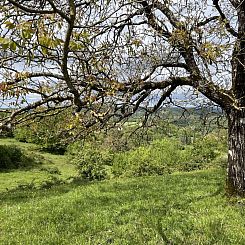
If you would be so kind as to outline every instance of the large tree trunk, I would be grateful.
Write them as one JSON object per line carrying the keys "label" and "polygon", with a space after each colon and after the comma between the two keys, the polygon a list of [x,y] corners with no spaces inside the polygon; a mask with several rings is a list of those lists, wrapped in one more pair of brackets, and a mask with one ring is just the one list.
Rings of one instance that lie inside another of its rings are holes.
{"label": "large tree trunk", "polygon": [[227,178],[228,186],[228,190],[230,194],[245,194],[245,110],[234,110],[228,114],[228,124],[229,128],[228,137],[229,152],[228,157],[228,180]]}
{"label": "large tree trunk", "polygon": [[234,96],[234,107],[228,111],[228,119],[229,133],[228,139],[229,143],[228,168],[228,190],[233,194],[245,194],[245,1],[238,1],[238,35],[234,49],[232,60],[232,92]]}

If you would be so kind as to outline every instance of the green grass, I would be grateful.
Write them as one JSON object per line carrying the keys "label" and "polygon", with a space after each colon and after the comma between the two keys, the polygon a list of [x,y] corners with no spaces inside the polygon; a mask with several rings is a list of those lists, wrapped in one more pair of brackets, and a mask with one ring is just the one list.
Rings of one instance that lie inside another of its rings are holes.
{"label": "green grass", "polygon": [[[13,189],[22,185],[27,185],[33,183],[36,187],[40,186],[43,182],[48,180],[51,178],[55,177],[63,180],[75,175],[76,175],[76,171],[74,166],[70,164],[65,155],[55,155],[48,153],[40,152],[38,146],[34,144],[18,142],[14,139],[4,138],[0,140],[0,144],[5,145],[10,145],[14,144],[27,152],[30,156],[34,156],[40,159],[40,161],[43,163],[35,166],[30,169],[24,170],[26,169],[21,169],[12,171],[4,172],[0,172],[0,192]],[[52,169],[57,168],[60,172],[60,174],[50,174],[48,170]]]}
{"label": "green grass", "polygon": [[243,203],[229,200],[224,194],[224,181],[225,177],[221,170],[208,170],[188,173],[181,173],[163,176],[121,179],[99,182],[78,184],[72,183],[55,186],[50,189],[40,190],[23,190],[4,192],[0,198],[1,205],[0,212],[0,244],[121,244],[225,244],[245,244],[245,236],[244,232],[245,224]]}
{"label": "green grass", "polygon": [[[0,244],[46,245],[67,244],[78,245],[116,244],[121,245],[154,244],[225,244],[245,244],[245,201],[241,199],[230,199],[225,194],[225,172],[220,169],[212,169],[152,177],[125,178],[109,180],[100,182],[83,182],[68,178],[76,174],[74,167],[67,161],[66,157],[39,152],[36,145],[17,142],[11,139],[1,139],[0,144],[15,144],[31,153],[40,155],[44,161],[44,163],[29,170],[18,170],[0,173]],[[54,167],[58,168],[62,174],[53,174],[43,170]],[[59,184],[59,180],[66,180]]]}

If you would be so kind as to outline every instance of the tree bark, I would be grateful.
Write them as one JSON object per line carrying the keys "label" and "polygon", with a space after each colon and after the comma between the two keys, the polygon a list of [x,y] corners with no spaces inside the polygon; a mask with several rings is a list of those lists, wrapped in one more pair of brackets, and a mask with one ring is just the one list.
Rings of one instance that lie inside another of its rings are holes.
{"label": "tree bark", "polygon": [[231,194],[237,194],[241,195],[245,194],[245,110],[234,110],[228,114],[228,124],[229,128],[228,135],[228,144],[229,148],[228,157],[228,169],[227,174],[228,172],[227,182],[228,192]]}
{"label": "tree bark", "polygon": [[232,60],[232,93],[234,97],[234,102],[235,106],[227,112],[228,116],[228,124],[229,128],[228,133],[228,144],[229,148],[228,161],[228,179],[227,177],[228,190],[230,194],[234,194],[245,195],[245,2],[243,1],[239,3],[238,12],[238,37],[234,48]]}

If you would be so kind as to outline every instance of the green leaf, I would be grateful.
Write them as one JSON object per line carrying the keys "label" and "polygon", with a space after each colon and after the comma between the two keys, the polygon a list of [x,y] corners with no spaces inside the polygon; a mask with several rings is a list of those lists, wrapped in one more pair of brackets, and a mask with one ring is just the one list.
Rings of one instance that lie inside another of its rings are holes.
{"label": "green leaf", "polygon": [[41,46],[42,52],[44,55],[48,55],[48,49],[44,47],[42,47]]}
{"label": "green leaf", "polygon": [[6,38],[0,37],[0,44],[3,50],[4,49],[5,50],[9,48],[11,41],[9,38]]}
{"label": "green leaf", "polygon": [[0,37],[0,45],[3,45],[8,44],[12,41],[8,38],[6,38]]}
{"label": "green leaf", "polygon": [[7,29],[14,29],[15,28],[15,24],[11,23],[13,22],[8,21],[4,22],[4,23]]}
{"label": "green leaf", "polygon": [[10,49],[13,51],[15,51],[17,47],[16,43],[13,41],[10,43]]}
{"label": "green leaf", "polygon": [[32,35],[32,34],[33,33],[28,30],[23,30],[21,33],[21,37],[25,39],[31,39]]}
{"label": "green leaf", "polygon": [[83,47],[83,45],[74,41],[71,41],[69,47],[70,49],[74,51],[77,50],[81,50]]}

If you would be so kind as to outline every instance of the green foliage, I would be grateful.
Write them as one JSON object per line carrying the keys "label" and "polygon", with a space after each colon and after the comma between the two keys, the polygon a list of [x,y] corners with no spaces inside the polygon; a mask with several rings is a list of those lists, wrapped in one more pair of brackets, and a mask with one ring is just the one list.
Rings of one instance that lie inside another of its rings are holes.
{"label": "green foliage", "polygon": [[49,128],[49,125],[41,124],[38,123],[38,127],[35,123],[28,126],[24,126],[20,128],[17,128],[14,132],[14,137],[21,142],[34,143],[40,145],[41,149],[45,151],[54,153],[59,154],[64,154],[64,153],[66,149],[67,143],[62,142],[62,137],[55,132],[55,129]]}
{"label": "green foliage", "polygon": [[5,128],[3,129],[1,129],[0,132],[0,137],[3,138],[13,137],[13,133],[11,129]]}
{"label": "green foliage", "polygon": [[113,172],[116,176],[119,175],[134,176],[157,175],[161,175],[165,173],[169,173],[178,170],[178,165],[181,161],[181,154],[180,156],[181,147],[180,143],[174,139],[163,139],[154,141],[148,146],[142,146],[128,152],[120,153],[116,155],[113,163]]}
{"label": "green foliage", "polygon": [[222,160],[222,156],[226,153],[227,149],[226,136],[221,132],[222,133],[218,135],[217,133],[211,133],[204,137],[205,138],[200,138],[195,142],[191,145],[185,146],[185,150],[182,153],[182,157],[184,165],[185,165],[183,169],[185,171],[189,171],[199,169],[201,169],[213,166],[214,167],[223,167],[224,163],[224,160]]}
{"label": "green foliage", "polygon": [[[178,127],[172,123],[158,121],[154,122],[154,126],[147,129],[143,128],[135,129],[139,126],[137,121],[131,121],[119,128],[115,128],[109,131],[96,131],[90,134],[86,140],[68,144],[69,135],[64,134],[64,127],[70,127],[64,123],[66,113],[55,116],[55,117],[33,122],[33,124],[15,129],[15,138],[24,142],[33,142],[41,145],[41,148],[56,153],[62,153],[66,150],[70,158],[72,163],[76,165],[79,175],[88,180],[99,180],[121,176],[140,176],[161,175],[178,171],[189,171],[207,168],[217,165],[223,167],[225,161],[223,156],[226,150],[226,137],[223,131],[219,131],[210,133],[204,137],[200,129],[200,123],[195,124],[198,114],[191,119],[194,125]],[[173,119],[180,115],[177,112]],[[131,133],[136,130],[135,134]]]}
{"label": "green foliage", "polygon": [[37,141],[35,137],[34,132],[27,127],[20,127],[14,130],[14,138],[19,141],[22,142],[35,143],[35,141]]}
{"label": "green foliage", "polygon": [[30,166],[34,164],[34,160],[28,157],[19,147],[12,145],[0,145],[0,170],[14,169],[22,167],[26,167]]}
{"label": "green foliage", "polygon": [[16,128],[14,132],[14,138],[22,142],[34,143],[40,145],[41,149],[45,151],[57,154],[64,154],[68,143],[67,139],[68,137],[64,129],[65,125],[64,126],[65,118],[65,112],[64,114],[46,118],[41,120],[34,120],[31,124],[27,125],[22,125]]}
{"label": "green foliage", "polygon": [[0,167],[1,169],[5,169],[18,168],[19,166],[22,154],[20,150],[20,149],[16,148],[18,147],[12,146],[0,146]]}
{"label": "green foliage", "polygon": [[133,149],[126,151],[112,151],[109,146],[107,149],[103,144],[99,146],[98,142],[85,143],[84,145],[78,142],[69,146],[68,151],[73,162],[78,166],[79,174],[85,178],[92,180],[97,179],[97,180],[122,176],[123,177],[159,175],[181,171],[189,171],[214,167],[223,167],[226,160],[222,158],[225,154],[226,148],[225,136],[222,136],[212,133],[203,138],[199,138],[195,142],[184,145],[179,138],[173,137],[164,138],[160,140],[153,140],[150,144],[133,148]]}
{"label": "green foliage", "polygon": [[74,142],[69,144],[67,147],[66,155],[68,155],[70,159],[71,159],[77,155],[81,150],[83,146],[84,143],[81,141],[76,141]]}
{"label": "green foliage", "polygon": [[193,158],[192,160],[198,163],[208,163],[215,159],[220,153],[218,150],[219,144],[219,142],[217,138],[211,135],[202,139],[200,139],[196,142],[194,143],[192,147],[191,154]]}
{"label": "green foliage", "polygon": [[99,148],[97,148],[91,144],[85,143],[72,161],[77,167],[80,176],[81,176],[86,179],[91,180],[102,180],[108,177],[108,173],[107,168],[111,165],[112,161],[112,155],[107,151],[102,152]]}
{"label": "green foliage", "polygon": [[184,145],[178,140],[174,138],[167,138],[160,140],[153,141],[149,146],[142,146],[130,151],[116,154],[115,155],[112,167],[112,171],[115,176],[133,176],[160,175],[180,171],[189,171],[214,167],[222,167],[225,165],[226,159],[222,158],[226,152],[226,143],[221,141],[217,136],[211,134],[204,138],[198,140],[194,143],[189,145]]}

